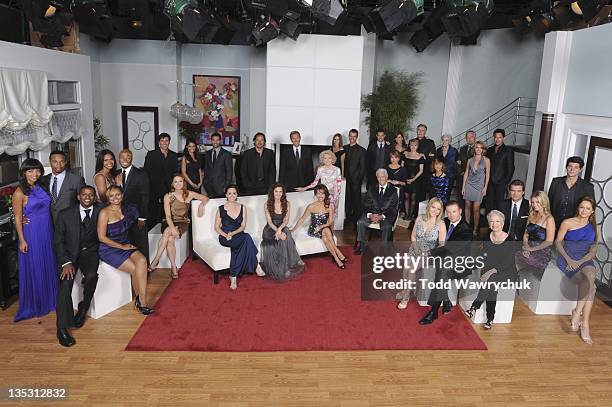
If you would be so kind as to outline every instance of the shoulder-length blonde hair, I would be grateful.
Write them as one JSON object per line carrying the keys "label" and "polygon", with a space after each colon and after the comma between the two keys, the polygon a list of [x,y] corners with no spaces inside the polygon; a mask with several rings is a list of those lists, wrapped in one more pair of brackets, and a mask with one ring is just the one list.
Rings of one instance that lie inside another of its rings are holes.
{"label": "shoulder-length blonde hair", "polygon": [[436,219],[436,224],[442,220],[443,219],[444,209],[444,205],[440,199],[436,197],[433,197],[428,201],[424,215],[425,222],[426,221],[430,219],[430,217],[429,212],[431,207],[435,204],[439,204],[440,206],[440,212]]}
{"label": "shoulder-length blonde hair", "polygon": [[[541,216],[545,216],[550,214],[550,201],[548,195],[543,191],[536,191],[532,193],[530,200],[535,198],[539,204],[542,208]],[[532,223],[535,219],[536,214],[533,206],[530,205],[528,221]]]}

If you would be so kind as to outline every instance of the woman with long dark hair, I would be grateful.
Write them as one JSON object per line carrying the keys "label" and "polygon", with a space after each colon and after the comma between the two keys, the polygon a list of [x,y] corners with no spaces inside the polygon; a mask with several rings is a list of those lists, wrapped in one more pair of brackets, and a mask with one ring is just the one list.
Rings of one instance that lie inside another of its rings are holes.
{"label": "woman with long dark hair", "polygon": [[[19,251],[18,255],[19,271],[19,308],[14,318],[15,322],[26,319],[44,316],[55,309],[57,293],[59,284],[56,260],[53,245],[53,229],[50,210],[51,198],[47,190],[40,184],[44,171],[42,164],[36,159],[28,158],[21,164],[19,186],[12,196],[12,205],[14,213],[16,231],[19,239]],[[26,217],[27,223],[22,220]]]}
{"label": "woman with long dark hair", "polygon": [[262,267],[267,276],[275,280],[285,280],[302,271],[304,264],[299,255],[296,248],[295,243],[287,226],[289,221],[291,206],[287,198],[285,187],[280,183],[274,183],[270,189],[264,211],[267,222],[263,230],[261,248],[262,251],[261,260]]}
{"label": "woman with long dark hair", "polygon": [[203,178],[203,173],[201,157],[197,149],[196,143],[192,140],[188,140],[183,151],[183,155],[181,159],[181,173],[183,178],[186,182],[187,189],[197,192],[201,190]]}
{"label": "woman with long dark hair", "polygon": [[198,210],[198,217],[203,217],[204,208],[208,200],[207,196],[191,191],[186,188],[186,182],[184,178],[181,174],[175,174],[171,185],[170,192],[165,195],[163,199],[165,218],[165,228],[158,244],[156,255],[150,265],[149,271],[153,271],[157,266],[162,255],[166,250],[171,266],[171,277],[174,279],[178,278],[178,272],[176,264],[176,248],[174,242],[182,236],[187,230],[190,222],[189,215],[190,204],[193,199],[201,200]]}
{"label": "woman with long dark hair", "polygon": [[345,155],[345,151],[343,147],[343,141],[341,133],[335,133],[332,139],[331,151],[333,152],[336,157],[336,161],[334,165],[339,168],[340,168],[341,172],[341,177],[344,178],[345,171],[344,166],[346,156]]}
{"label": "woman with long dark hair", "polygon": [[100,202],[107,203],[106,194],[107,189],[112,185],[115,185],[115,176],[117,175],[116,160],[113,152],[107,149],[103,149],[98,154],[95,167],[94,184],[96,188],[97,197]]}

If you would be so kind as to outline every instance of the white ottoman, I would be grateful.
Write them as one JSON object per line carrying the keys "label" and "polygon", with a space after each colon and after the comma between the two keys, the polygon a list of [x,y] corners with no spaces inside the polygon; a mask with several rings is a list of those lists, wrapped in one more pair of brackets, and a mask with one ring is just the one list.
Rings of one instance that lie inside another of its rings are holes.
{"label": "white ottoman", "polygon": [[[131,277],[129,273],[122,272],[101,261],[98,270],[98,280],[95,292],[88,313],[92,318],[97,319],[131,302],[132,300],[132,294]],[[83,287],[81,282],[83,278],[82,274],[79,269],[75,275],[75,280],[72,291],[73,308],[77,309],[79,303],[83,298]]]}
{"label": "white ottoman", "polygon": [[[189,233],[185,232],[178,240],[175,240],[176,254],[176,264],[177,268],[180,268],[188,257],[189,244],[188,239]],[[148,232],[149,251],[149,262],[150,264],[153,260],[157,251],[157,245],[162,237],[161,224],[158,224]],[[170,268],[171,266],[166,252],[160,258],[158,268]]]}
{"label": "white ottoman", "polygon": [[[498,293],[495,314],[494,323],[511,323],[514,305],[514,301],[516,294],[516,290],[511,290],[500,290]],[[478,293],[479,289],[471,289],[463,289],[459,294],[459,301],[460,307],[464,310],[469,310]],[[486,322],[486,300],[476,312],[473,321],[479,324]],[[480,282],[480,273],[478,270],[474,270],[474,272],[469,276],[468,281],[473,282]]]}
{"label": "white ottoman", "polygon": [[531,290],[519,290],[519,296],[534,314],[563,315],[570,315],[572,310],[576,305],[576,299],[578,294],[577,287],[556,265],[553,259],[547,266],[541,278],[530,271],[524,271],[520,272],[520,278],[525,280],[531,283]]}

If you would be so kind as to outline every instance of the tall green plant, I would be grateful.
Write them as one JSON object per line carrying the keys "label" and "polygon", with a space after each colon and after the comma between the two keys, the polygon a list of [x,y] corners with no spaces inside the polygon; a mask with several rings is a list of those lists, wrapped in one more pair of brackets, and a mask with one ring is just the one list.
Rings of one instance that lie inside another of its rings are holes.
{"label": "tall green plant", "polygon": [[401,131],[405,133],[407,129],[412,127],[412,121],[419,106],[418,89],[424,74],[422,72],[410,73],[402,71],[385,70],[375,87],[374,91],[363,98],[361,109],[367,113],[365,120],[370,129],[370,138],[374,137],[377,130],[382,129],[385,133],[387,138],[391,143],[397,131]]}
{"label": "tall green plant", "polygon": [[101,122],[99,118],[95,117],[93,120],[94,134],[94,146],[96,151],[99,151],[105,148],[109,145],[109,139],[105,137],[102,133]]}

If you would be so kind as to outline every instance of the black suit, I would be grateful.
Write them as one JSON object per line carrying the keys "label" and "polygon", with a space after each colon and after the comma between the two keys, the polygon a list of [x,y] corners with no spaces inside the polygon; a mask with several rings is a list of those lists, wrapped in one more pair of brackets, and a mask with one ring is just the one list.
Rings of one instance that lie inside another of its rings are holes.
{"label": "black suit", "polygon": [[165,156],[158,147],[156,149],[147,153],[143,168],[148,176],[149,184],[149,199],[148,220],[149,228],[151,228],[165,218],[163,206],[163,198],[165,194],[169,192],[173,177],[176,173],[180,172],[179,168],[178,155],[170,149]]}
{"label": "black suit", "polygon": [[[88,310],[95,291],[98,279],[97,271],[99,263],[97,229],[97,222],[100,209],[97,205],[90,206],[90,221],[85,223],[81,221],[80,205],[75,205],[62,211],[55,226],[54,237],[55,250],[58,267],[62,270],[64,264],[72,263],[75,270],[80,269],[84,277],[84,297],[79,306],[84,312]],[[56,324],[58,329],[68,328],[72,325],[73,317],[73,305],[71,296],[74,279],[64,278],[60,283],[57,299],[56,314]]]}
{"label": "black suit", "polygon": [[[386,168],[390,161],[390,157],[389,155],[393,148],[389,143],[385,141],[381,150],[377,140],[373,140],[369,145],[366,153],[367,167],[367,185],[368,189],[372,186],[378,184],[375,173],[380,168]],[[345,161],[345,173],[346,171],[346,159]]]}
{"label": "black suit", "polygon": [[[275,154],[271,149],[264,148],[261,156],[257,151],[255,147],[245,151],[242,157],[241,164],[241,176],[242,184],[245,189],[245,193],[251,195],[267,194],[269,189],[276,179],[276,173]],[[257,165],[261,165],[260,169]]]}
{"label": "black suit", "polygon": [[381,200],[379,192],[380,185],[378,183],[369,188],[366,194],[364,205],[364,212],[357,222],[357,239],[360,243],[365,241],[365,234],[366,228],[373,222],[367,217],[368,213],[373,214],[381,214],[386,217],[380,222],[380,226],[382,233],[382,238],[383,242],[389,242],[391,237],[392,228],[398,214],[398,197],[396,187],[389,183],[387,183]]}
{"label": "black suit", "polygon": [[[431,250],[430,256],[438,256],[443,258],[450,257],[455,258],[461,256],[469,256],[472,237],[472,230],[462,217],[448,238],[445,245]],[[436,270],[435,281],[447,281],[453,279],[461,279],[467,277],[471,272],[471,270],[466,270],[461,273],[451,268],[440,267],[440,262],[436,262]],[[444,289],[432,289],[428,302],[436,313],[442,301],[449,301],[448,290]],[[446,225],[447,231],[450,230],[450,221],[445,217],[444,221]]]}
{"label": "black suit", "polygon": [[51,207],[51,214],[54,225],[57,221],[58,214],[63,210],[69,208],[78,203],[77,196],[81,187],[85,185],[83,177],[73,174],[66,170],[63,182],[62,182],[61,187],[57,193],[57,200],[53,200],[52,189],[52,173],[45,175],[42,183],[52,197]]}
{"label": "black suit", "polygon": [[[151,201],[149,197],[150,196],[149,189],[150,182],[146,172],[136,167],[132,166],[127,176],[125,185],[122,186],[123,192],[123,202],[133,204],[138,208],[139,218],[145,218],[150,228],[156,225],[155,220],[149,219],[149,205]],[[137,221],[132,227],[129,233],[130,240],[147,259],[149,258],[148,236],[147,227],[140,228]]]}
{"label": "black suit", "polygon": [[356,223],[357,219],[362,215],[361,194],[361,187],[366,171],[366,149],[358,144],[344,146],[345,154],[345,172],[346,184],[345,207],[345,218],[352,223]]}
{"label": "black suit", "polygon": [[423,139],[418,139],[419,143],[417,151],[418,152],[425,155],[425,159],[424,172],[420,178],[421,178],[420,182],[418,183],[419,187],[416,198],[419,202],[425,200],[428,191],[431,191],[431,182],[430,184],[431,176],[430,165],[434,158],[435,158],[436,150],[435,142],[433,140],[426,137],[421,138]]}
{"label": "black suit", "polygon": [[[563,220],[573,217],[575,215],[576,205],[581,198],[588,196],[595,198],[594,193],[594,186],[589,182],[579,177],[571,190],[568,190],[566,182],[566,176],[554,178],[550,185],[548,193],[551,205],[551,212],[555,219],[557,230]],[[567,192],[567,200],[563,198]]]}
{"label": "black suit", "polygon": [[526,199],[522,199],[517,218],[512,220],[513,225],[511,225],[511,218],[513,206],[513,203],[511,199],[504,199],[499,206],[499,210],[504,214],[505,218],[503,229],[503,231],[509,233],[509,240],[521,241],[526,228],[529,211],[529,201]]}
{"label": "black suit", "polygon": [[300,145],[299,163],[296,158],[294,145],[281,146],[279,173],[279,182],[283,184],[288,191],[299,187],[303,187],[310,184],[314,178],[314,173],[312,156],[312,152],[310,148],[305,146]]}
{"label": "black suit", "polygon": [[514,150],[503,143],[496,152],[496,146],[489,147],[487,151],[487,156],[490,160],[490,174],[489,183],[487,188],[486,203],[487,213],[494,209],[498,209],[500,202],[505,199],[505,195],[508,185],[512,179],[515,167],[514,164]]}
{"label": "black suit", "polygon": [[231,184],[233,175],[232,154],[220,146],[216,159],[213,163],[213,157],[214,149],[211,149],[206,152],[204,158],[204,176],[203,185],[207,194],[211,198],[215,198],[224,196],[225,190],[226,187]]}

